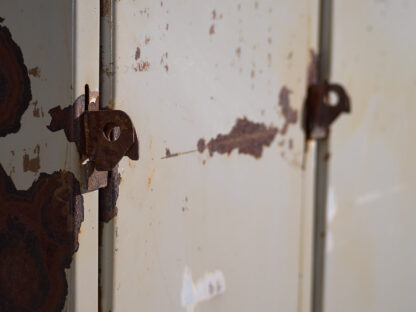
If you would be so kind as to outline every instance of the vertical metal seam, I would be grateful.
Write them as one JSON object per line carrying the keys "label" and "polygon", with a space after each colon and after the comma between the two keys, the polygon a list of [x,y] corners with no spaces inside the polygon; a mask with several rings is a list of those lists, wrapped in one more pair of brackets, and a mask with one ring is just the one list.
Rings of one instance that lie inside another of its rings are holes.
{"label": "vertical metal seam", "polygon": [[[314,225],[313,252],[312,301],[312,312],[323,312],[324,310],[325,261],[326,239],[326,203],[328,190],[327,186],[328,178],[328,166],[329,138],[317,140],[316,145],[315,183],[314,198]],[[332,0],[320,0],[320,14],[319,18],[320,22],[319,30],[318,73],[318,82],[322,83],[330,79],[331,59],[332,25]]]}

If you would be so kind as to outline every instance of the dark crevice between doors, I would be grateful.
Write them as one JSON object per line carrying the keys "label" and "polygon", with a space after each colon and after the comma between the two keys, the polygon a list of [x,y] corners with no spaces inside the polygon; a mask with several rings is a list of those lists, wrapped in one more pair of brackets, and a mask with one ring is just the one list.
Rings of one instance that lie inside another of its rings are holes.
{"label": "dark crevice between doors", "polygon": [[[118,165],[113,170],[108,172],[107,181],[107,186],[99,190],[99,270],[98,275],[99,279],[98,284],[98,307],[100,312],[108,312],[113,310],[113,299],[114,289],[113,285],[114,275],[114,244],[115,226],[114,219],[117,215],[118,210],[117,205],[119,186],[121,179],[118,170]],[[99,83],[100,109],[114,109],[114,43],[114,13],[115,9],[114,0],[100,0],[100,64]],[[112,133],[115,137],[118,133]]]}
{"label": "dark crevice between doors", "polygon": [[[325,271],[325,251],[327,231],[326,226],[326,219],[328,171],[329,139],[323,138],[316,141],[315,173],[314,182],[315,187],[314,192],[314,215],[312,273],[312,312],[323,312]],[[330,80],[331,53],[333,0],[321,0],[320,5],[319,46],[317,68],[318,83],[323,83]]]}

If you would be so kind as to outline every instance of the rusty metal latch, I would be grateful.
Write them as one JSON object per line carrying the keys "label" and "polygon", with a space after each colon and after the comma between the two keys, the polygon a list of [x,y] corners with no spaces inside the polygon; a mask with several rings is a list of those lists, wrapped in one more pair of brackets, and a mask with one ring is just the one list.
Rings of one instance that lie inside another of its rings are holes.
{"label": "rusty metal latch", "polygon": [[127,156],[133,160],[138,160],[139,156],[139,147],[136,133],[131,120],[127,114],[119,110],[102,110],[100,111],[88,111],[83,114],[83,120],[85,139],[85,153],[95,164],[95,169],[99,171],[110,171],[116,166],[123,156]]}
{"label": "rusty metal latch", "polygon": [[[326,82],[309,85],[307,95],[305,105],[305,128],[307,139],[324,139],[328,137],[330,131],[329,128],[332,123],[341,113],[346,112],[346,113],[350,112],[350,101],[346,92],[342,86],[337,84],[330,84]],[[330,95],[332,92],[337,98],[336,103],[330,103]]]}

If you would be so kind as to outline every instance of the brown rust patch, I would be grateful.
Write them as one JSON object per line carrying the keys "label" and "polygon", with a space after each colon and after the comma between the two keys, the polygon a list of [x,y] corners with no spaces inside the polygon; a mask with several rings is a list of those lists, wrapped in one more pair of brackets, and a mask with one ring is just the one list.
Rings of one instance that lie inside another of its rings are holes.
{"label": "brown rust patch", "polygon": [[40,150],[40,146],[38,145],[35,146],[34,152],[36,155],[36,157],[31,159],[28,154],[25,154],[23,157],[23,168],[24,172],[30,171],[35,172],[35,173],[39,171],[40,167],[40,156],[39,158]]}
{"label": "brown rust patch", "polygon": [[211,26],[209,30],[209,34],[211,35],[214,35],[215,33],[215,25],[214,24],[212,25]]}
{"label": "brown rust patch", "polygon": [[135,60],[138,60],[140,58],[141,52],[140,47],[137,47],[136,49],[135,56]]}
{"label": "brown rust patch", "polygon": [[39,78],[40,76],[40,71],[39,67],[35,67],[30,69],[29,68],[28,74],[34,77],[35,77]]}
{"label": "brown rust patch", "polygon": [[281,108],[283,117],[285,118],[285,122],[282,129],[281,133],[282,135],[286,134],[287,131],[290,124],[294,124],[297,122],[298,118],[298,114],[297,110],[292,108],[290,105],[290,101],[289,96],[292,91],[285,86],[283,86],[280,91],[279,96],[279,102],[278,104]]}
{"label": "brown rust patch", "polygon": [[83,218],[83,202],[78,182],[72,173],[61,171],[50,174],[42,173],[37,181],[26,191],[18,191],[9,177],[0,164],[0,236],[0,311],[31,311],[35,312],[50,311],[62,311],[68,291],[68,286],[65,274],[65,269],[70,267],[73,254],[78,248],[78,236]]}
{"label": "brown rust patch", "polygon": [[113,219],[117,215],[118,211],[117,205],[117,201],[119,194],[119,186],[121,181],[121,177],[118,170],[118,164],[112,171],[108,172],[107,182],[107,186],[99,190],[99,218],[100,222],[108,222]]}
{"label": "brown rust patch", "polygon": [[197,144],[198,151],[202,153],[207,148],[211,156],[216,152],[220,154],[229,154],[236,148],[240,154],[247,154],[257,158],[261,157],[264,146],[270,146],[278,132],[277,127],[266,127],[264,124],[252,122],[245,118],[237,120],[230,133],[225,135],[220,134],[215,138],[211,139],[206,145],[204,139],[200,139]]}
{"label": "brown rust patch", "polygon": [[28,107],[32,98],[30,80],[28,74],[27,68],[24,63],[23,56],[20,48],[13,40],[8,28],[4,26],[0,26],[0,138],[12,133],[16,133],[20,128],[20,121],[21,117]]}

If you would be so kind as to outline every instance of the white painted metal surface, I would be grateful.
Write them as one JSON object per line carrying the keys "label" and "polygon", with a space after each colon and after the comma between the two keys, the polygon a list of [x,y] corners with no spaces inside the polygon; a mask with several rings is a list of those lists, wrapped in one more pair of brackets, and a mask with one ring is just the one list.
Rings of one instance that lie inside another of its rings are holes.
{"label": "white painted metal surface", "polygon": [[414,95],[416,80],[414,73],[416,48],[416,41],[414,37],[416,5],[414,1],[355,1],[335,1],[333,41],[332,80],[343,84],[349,92],[352,100],[352,114],[339,120],[333,128],[331,140],[331,157],[328,202],[329,229],[326,271],[325,311],[381,312],[386,311],[416,311],[416,270],[414,266],[416,261],[415,202],[416,175],[414,134],[416,133]]}
{"label": "white painted metal surface", "polygon": [[[68,142],[63,131],[52,132],[46,128],[50,121],[49,109],[59,105],[63,108],[72,104],[77,97],[84,93],[84,85],[89,84],[91,90],[98,90],[99,26],[99,1],[95,0],[75,1],[71,0],[59,1],[42,0],[38,1],[22,0],[0,1],[0,15],[4,20],[3,25],[8,27],[15,41],[21,48],[25,64],[32,73],[30,77],[32,96],[32,101],[22,118],[20,132],[0,138],[0,162],[19,190],[27,190],[39,176],[40,172],[52,173],[59,170],[67,170],[79,175],[79,159],[75,144]],[[98,292],[97,279],[98,274],[97,219],[97,194],[85,194],[84,198],[85,212],[80,238],[80,248],[72,264],[71,270],[67,273],[69,281],[69,295],[65,311],[97,311]],[[25,155],[36,164],[29,167],[23,165]]]}
{"label": "white painted metal surface", "polygon": [[[119,213],[115,220],[114,273],[114,305],[110,311],[190,311],[196,306],[196,311],[307,311],[309,288],[309,272],[301,272],[310,266],[310,242],[307,238],[310,233],[311,203],[309,190],[311,177],[302,172],[304,137],[299,121],[306,88],[307,70],[311,60],[310,51],[316,43],[316,4],[308,0],[296,1],[153,1],[136,1],[115,1],[115,107],[123,110],[131,116],[138,133],[141,149],[139,162],[133,163],[125,159],[121,163],[122,179],[118,203]],[[270,147],[265,147],[260,159],[234,151],[229,155],[198,153],[197,141],[203,137],[207,142],[219,134],[228,134],[238,118],[245,117],[251,121],[280,128]],[[284,87],[290,89],[289,102],[298,114],[297,122],[283,135],[285,121],[279,101],[279,94]],[[219,281],[217,292],[206,292],[210,280]],[[167,159],[166,149],[173,153],[192,152]],[[308,283],[302,284],[303,275]]]}

